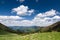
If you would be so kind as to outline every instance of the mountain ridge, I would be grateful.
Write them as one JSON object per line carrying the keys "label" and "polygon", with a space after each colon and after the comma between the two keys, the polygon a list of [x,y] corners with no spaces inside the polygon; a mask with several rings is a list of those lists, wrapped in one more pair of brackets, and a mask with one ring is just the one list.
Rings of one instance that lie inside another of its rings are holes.
{"label": "mountain ridge", "polygon": [[41,31],[47,32],[48,31],[58,31],[59,30],[60,32],[59,28],[60,30],[60,21],[57,22],[49,26],[41,28]]}

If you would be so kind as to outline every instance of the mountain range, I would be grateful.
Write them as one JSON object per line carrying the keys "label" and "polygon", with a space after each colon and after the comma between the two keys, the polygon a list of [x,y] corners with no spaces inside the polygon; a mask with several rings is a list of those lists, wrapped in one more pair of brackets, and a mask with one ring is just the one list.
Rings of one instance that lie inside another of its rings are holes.
{"label": "mountain range", "polygon": [[0,23],[0,32],[6,31],[5,32],[18,33],[31,33],[40,31],[41,32],[47,32],[56,31],[60,32],[60,21],[58,22],[57,22],[51,25],[46,27],[34,26],[28,27],[18,26],[14,26],[8,27]]}

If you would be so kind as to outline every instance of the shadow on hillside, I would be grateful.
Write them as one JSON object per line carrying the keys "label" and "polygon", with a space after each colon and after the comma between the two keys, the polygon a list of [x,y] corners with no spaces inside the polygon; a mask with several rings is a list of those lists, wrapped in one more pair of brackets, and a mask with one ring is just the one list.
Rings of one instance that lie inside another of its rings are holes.
{"label": "shadow on hillside", "polygon": [[5,31],[6,32],[0,32],[0,35],[4,35],[11,34],[9,33]]}

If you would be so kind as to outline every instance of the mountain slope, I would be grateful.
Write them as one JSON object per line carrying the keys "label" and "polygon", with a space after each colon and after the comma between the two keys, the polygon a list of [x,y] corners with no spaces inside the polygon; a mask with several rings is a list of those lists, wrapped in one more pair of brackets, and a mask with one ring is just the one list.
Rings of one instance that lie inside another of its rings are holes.
{"label": "mountain slope", "polygon": [[0,35],[3,34],[14,33],[16,32],[14,31],[8,27],[0,23]]}
{"label": "mountain slope", "polygon": [[55,23],[56,26],[53,27],[52,30],[56,31],[60,31],[60,22]]}
{"label": "mountain slope", "polygon": [[60,31],[60,21],[58,22],[57,22],[51,25],[46,27],[42,27],[40,31],[42,32],[46,32],[49,31],[47,32],[52,31]]}
{"label": "mountain slope", "polygon": [[0,23],[0,30],[6,30],[7,32],[8,28],[8,27]]}
{"label": "mountain slope", "polygon": [[0,23],[0,35],[6,34],[10,32],[8,32],[8,27]]}

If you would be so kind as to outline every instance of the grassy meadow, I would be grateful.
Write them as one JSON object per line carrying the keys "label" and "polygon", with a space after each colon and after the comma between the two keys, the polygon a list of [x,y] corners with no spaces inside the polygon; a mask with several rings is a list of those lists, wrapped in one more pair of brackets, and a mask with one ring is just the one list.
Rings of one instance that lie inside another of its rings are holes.
{"label": "grassy meadow", "polygon": [[38,32],[38,33],[29,34],[23,35],[25,34],[15,34],[9,33],[2,35],[4,34],[0,35],[0,40],[60,40],[60,32],[48,32],[42,33]]}

